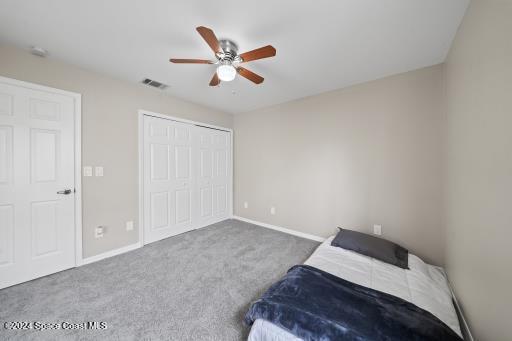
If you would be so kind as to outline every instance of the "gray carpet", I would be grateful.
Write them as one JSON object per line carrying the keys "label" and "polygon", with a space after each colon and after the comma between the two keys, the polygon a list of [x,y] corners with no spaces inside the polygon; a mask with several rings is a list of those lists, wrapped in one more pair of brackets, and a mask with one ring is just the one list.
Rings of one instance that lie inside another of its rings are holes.
{"label": "gray carpet", "polygon": [[[0,297],[0,340],[210,340],[245,340],[249,330],[243,324],[242,319],[251,302],[260,296],[272,282],[281,277],[291,265],[303,262],[313,251],[319,243],[234,220],[229,220],[157,242],[131,252],[1,290]],[[3,324],[8,321],[38,321],[48,323],[98,321],[107,322],[107,330],[81,330],[17,331],[5,330]]]}

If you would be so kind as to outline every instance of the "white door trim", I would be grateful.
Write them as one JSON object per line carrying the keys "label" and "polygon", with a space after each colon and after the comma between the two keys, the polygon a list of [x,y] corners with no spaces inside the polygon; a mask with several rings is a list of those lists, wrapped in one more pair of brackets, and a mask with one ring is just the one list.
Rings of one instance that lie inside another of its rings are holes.
{"label": "white door trim", "polygon": [[6,77],[0,76],[0,82],[14,86],[23,87],[29,89],[43,91],[56,94],[64,95],[73,98],[74,102],[74,153],[75,157],[74,164],[75,171],[74,169],[75,207],[75,267],[81,265],[83,261],[82,254],[82,207],[81,174],[81,94],[67,91],[50,87],[32,83]]}
{"label": "white door trim", "polygon": [[230,138],[231,142],[230,149],[230,181],[231,189],[228,211],[229,209],[228,216],[233,216],[234,174],[233,147],[233,129],[218,126],[205,123],[162,114],[140,109],[138,112],[138,164],[139,175],[138,184],[139,191],[138,195],[139,213],[138,223],[139,233],[139,245],[144,245],[143,233],[144,227],[144,217],[143,194],[144,189],[143,185],[144,181],[143,173],[144,147],[143,141],[144,131],[144,126],[143,119],[145,115],[179,122],[202,126],[205,127],[230,132],[231,137]]}

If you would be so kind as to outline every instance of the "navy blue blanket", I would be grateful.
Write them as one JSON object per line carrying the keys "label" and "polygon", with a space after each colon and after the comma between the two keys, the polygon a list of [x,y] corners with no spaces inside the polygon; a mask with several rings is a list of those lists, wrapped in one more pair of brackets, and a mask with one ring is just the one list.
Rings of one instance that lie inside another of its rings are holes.
{"label": "navy blue blanket", "polygon": [[245,317],[245,322],[250,326],[257,318],[269,321],[278,326],[305,340],[452,340],[462,340],[455,332],[432,314],[400,298],[355,284],[313,267],[304,265],[299,265],[291,268],[283,278],[269,288],[265,294],[251,306]]}

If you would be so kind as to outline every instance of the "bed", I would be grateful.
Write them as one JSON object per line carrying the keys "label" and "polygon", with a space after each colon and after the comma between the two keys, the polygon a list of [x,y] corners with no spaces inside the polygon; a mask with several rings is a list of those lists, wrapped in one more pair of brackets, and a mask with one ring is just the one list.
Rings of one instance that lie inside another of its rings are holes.
{"label": "bed", "polygon": [[[457,314],[452,302],[452,295],[442,269],[425,263],[417,256],[409,253],[409,271],[354,252],[330,245],[334,237],[334,235],[323,242],[304,264],[324,271],[328,273],[356,284],[395,296],[413,304],[435,316],[462,338]],[[256,319],[253,324],[248,339],[252,341],[298,341],[300,338],[264,319]]]}

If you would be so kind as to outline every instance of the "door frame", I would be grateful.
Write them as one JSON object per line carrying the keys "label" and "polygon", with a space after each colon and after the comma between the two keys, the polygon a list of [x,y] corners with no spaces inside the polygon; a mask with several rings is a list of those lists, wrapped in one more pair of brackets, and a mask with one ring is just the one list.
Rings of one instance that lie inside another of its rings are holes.
{"label": "door frame", "polygon": [[234,174],[233,145],[233,129],[200,122],[169,115],[162,114],[140,109],[138,112],[138,151],[139,191],[138,195],[139,213],[138,221],[139,235],[139,245],[144,246],[144,202],[143,198],[144,194],[144,175],[143,171],[144,153],[144,116],[150,116],[158,118],[210,128],[225,131],[230,133],[230,147],[229,151],[230,155],[229,175],[230,191],[230,195],[228,207],[228,217],[233,217],[234,195]]}
{"label": "door frame", "polygon": [[74,105],[74,187],[75,191],[74,200],[74,210],[75,215],[74,219],[75,227],[74,231],[75,239],[75,267],[82,265],[83,259],[82,248],[83,250],[82,239],[82,201],[81,156],[81,99],[81,94],[51,87],[1,76],[0,77],[0,83],[40,91],[67,96],[73,99]]}

